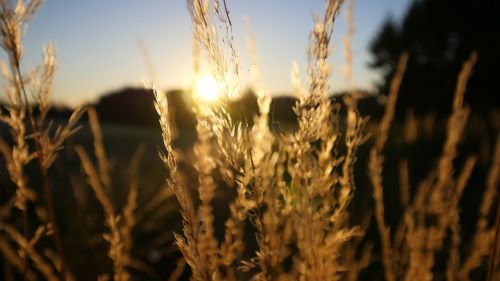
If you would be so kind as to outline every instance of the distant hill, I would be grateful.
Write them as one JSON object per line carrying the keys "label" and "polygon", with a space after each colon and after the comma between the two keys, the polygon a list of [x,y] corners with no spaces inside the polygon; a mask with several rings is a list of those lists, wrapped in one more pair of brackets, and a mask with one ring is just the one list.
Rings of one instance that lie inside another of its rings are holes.
{"label": "distant hill", "polygon": [[127,88],[101,96],[95,105],[96,110],[102,122],[125,123],[135,125],[151,125],[156,124],[157,116],[154,106],[154,96],[152,91],[139,88]]}
{"label": "distant hill", "polygon": [[[152,91],[143,88],[127,87],[122,89],[105,94],[93,104],[87,104],[95,107],[102,122],[147,127],[158,127],[158,116],[154,107],[154,95]],[[179,90],[171,90],[166,92],[176,123],[180,130],[190,130],[194,129],[195,123],[195,117],[191,108],[194,101],[191,98],[185,91]],[[271,104],[270,123],[276,125],[277,123],[296,124],[296,118],[293,108],[297,100],[295,97],[283,95],[274,97]],[[234,120],[238,120],[252,124],[254,115],[258,113],[257,99],[254,93],[249,89],[244,92],[240,99],[231,102],[229,111]],[[357,96],[359,110],[363,116],[369,115],[373,118],[377,119],[383,113],[383,107],[378,98],[367,93],[362,93]],[[70,108],[59,107],[52,108],[49,113],[49,117],[54,118],[68,118],[72,112]],[[343,103],[343,97],[348,93],[340,93],[333,96],[331,99]],[[84,114],[83,119],[87,119]]]}
{"label": "distant hill", "polygon": [[[67,119],[70,117],[73,110],[70,108],[66,106],[57,104],[58,105],[53,105],[50,109],[48,113],[48,117],[56,119],[62,118],[60,119]],[[0,112],[6,112],[7,110],[7,106],[5,101],[0,99]],[[38,113],[37,107],[35,105],[34,110],[34,115],[37,115]]]}
{"label": "distant hill", "polygon": [[[152,91],[142,88],[133,88],[129,87],[102,96],[94,105],[100,117],[103,122],[120,123],[131,125],[150,126],[155,127],[158,123],[158,116],[154,106],[154,95]],[[194,126],[194,117],[192,112],[188,106],[184,97],[184,92],[180,90],[170,90],[166,94],[175,116],[176,122],[179,126]]]}

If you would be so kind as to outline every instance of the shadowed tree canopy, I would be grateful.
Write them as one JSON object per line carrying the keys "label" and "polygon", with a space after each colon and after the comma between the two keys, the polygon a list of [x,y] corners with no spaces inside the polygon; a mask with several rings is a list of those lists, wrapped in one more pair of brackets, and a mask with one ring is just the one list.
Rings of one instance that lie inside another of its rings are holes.
{"label": "shadowed tree canopy", "polygon": [[383,24],[370,46],[370,50],[373,56],[370,66],[381,71],[384,79],[377,85],[380,94],[387,94],[392,77],[400,54],[405,50],[409,50],[410,58],[398,100],[400,113],[411,107],[415,109],[418,113],[422,113],[436,110],[441,113],[449,111],[457,78],[462,64],[474,50],[478,52],[479,59],[468,85],[465,100],[476,110],[494,107],[498,107],[500,70],[500,0],[473,1],[463,0],[418,0],[413,2],[402,21],[397,22],[390,18]]}

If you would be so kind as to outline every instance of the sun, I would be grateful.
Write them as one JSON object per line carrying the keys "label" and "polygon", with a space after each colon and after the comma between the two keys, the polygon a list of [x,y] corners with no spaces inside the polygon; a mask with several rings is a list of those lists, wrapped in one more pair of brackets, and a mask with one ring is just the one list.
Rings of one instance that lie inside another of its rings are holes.
{"label": "sun", "polygon": [[213,77],[206,75],[201,77],[196,81],[195,89],[196,93],[196,96],[200,97],[202,99],[206,102],[214,102],[219,96],[219,87],[217,82]]}

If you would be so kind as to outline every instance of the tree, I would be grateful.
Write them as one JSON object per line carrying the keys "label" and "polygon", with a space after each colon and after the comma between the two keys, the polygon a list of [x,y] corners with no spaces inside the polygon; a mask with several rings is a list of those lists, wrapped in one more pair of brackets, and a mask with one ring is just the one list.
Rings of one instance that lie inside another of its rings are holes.
{"label": "tree", "polygon": [[[469,83],[466,98],[467,102],[472,105],[473,109],[482,109],[486,107],[498,107],[500,70],[500,17],[498,13],[500,9],[500,1],[496,0],[471,1],[465,0],[416,0],[412,4],[401,22],[397,22],[390,18],[386,20],[371,43],[370,48],[373,58],[370,67],[381,71],[383,79],[377,85],[380,94],[387,94],[399,55],[405,50],[409,51],[410,57],[403,83],[401,87],[398,108],[407,109],[411,107],[420,113],[436,110],[445,113],[450,106],[455,84],[461,65],[469,56],[472,51],[478,51],[479,60]],[[399,112],[404,113],[405,109]]]}

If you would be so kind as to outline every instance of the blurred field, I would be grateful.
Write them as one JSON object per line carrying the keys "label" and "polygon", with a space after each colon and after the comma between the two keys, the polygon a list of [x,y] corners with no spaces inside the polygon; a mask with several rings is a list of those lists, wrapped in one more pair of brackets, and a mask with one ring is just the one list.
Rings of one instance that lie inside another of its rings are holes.
{"label": "blurred field", "polygon": [[[292,65],[293,97],[273,97],[261,86],[258,57],[252,37],[248,37],[253,87],[243,91],[237,87],[242,66],[233,41],[233,27],[226,1],[186,0],[186,7],[191,18],[193,35],[193,78],[188,90],[161,91],[154,83],[144,82],[145,88],[127,88],[103,97],[93,105],[58,111],[51,109],[51,96],[56,69],[55,46],[49,43],[43,50],[42,63],[32,71],[24,73],[22,40],[27,24],[42,3],[38,0],[12,2],[0,0],[0,43],[9,59],[2,71],[2,84],[7,100],[0,108],[0,279],[66,281],[192,280],[197,281],[240,280],[309,280],[464,281],[477,280],[494,281],[500,277],[500,111],[483,89],[492,88],[489,70],[498,53],[489,49],[489,38],[459,47],[458,33],[453,28],[444,48],[446,61],[442,59],[440,46],[431,42],[450,31],[442,28],[416,48],[412,40],[420,37],[419,23],[448,7],[432,0],[414,2],[400,24],[388,20],[370,47],[374,57],[373,68],[379,68],[384,79],[377,86],[379,94],[351,89],[332,97],[330,82],[332,70],[329,60],[334,25],[345,1],[347,33],[343,39],[344,53],[343,79],[350,85],[353,60],[351,41],[355,28],[353,21],[354,1],[328,0],[322,16],[314,16],[307,56],[307,86],[302,86],[299,65]],[[444,73],[442,86],[427,84]],[[459,33],[470,41],[471,33],[466,28]],[[451,18],[460,29],[462,18]],[[203,63],[210,71],[207,75],[200,67]],[[456,11],[466,8],[461,1]]]}
{"label": "blurred field", "polygon": [[[102,123],[104,145],[110,161],[113,186],[111,197],[116,206],[124,205],[129,186],[127,174],[129,162],[135,151],[141,146],[145,149],[138,171],[139,191],[138,221],[133,233],[135,238],[132,253],[137,260],[139,269],[134,270],[134,274],[142,280],[155,280],[170,273],[179,254],[174,246],[172,231],[180,231],[181,223],[177,204],[172,197],[158,201],[159,194],[168,189],[164,184],[167,173],[166,169],[158,156],[158,149],[162,144],[160,131],[156,128]],[[67,251],[69,264],[73,272],[84,280],[94,280],[97,274],[107,272],[112,263],[106,257],[107,245],[100,235],[104,231],[102,210],[86,181],[81,165],[74,152],[74,144],[82,144],[88,151],[92,151],[93,139],[87,122],[81,122],[82,128],[70,139],[57,160],[50,176],[58,222],[60,223],[64,246]],[[387,216],[388,223],[394,228],[400,218],[399,191],[399,162],[402,158],[409,159],[411,186],[416,186],[419,180],[430,172],[438,159],[444,139],[445,120],[433,118],[432,128],[425,128],[425,118],[420,118],[417,122],[416,138],[410,142],[403,140],[409,125],[402,121],[394,123],[386,150],[386,168],[383,175],[386,192],[385,204],[387,209],[393,210]],[[479,163],[475,168],[461,202],[463,231],[462,235],[465,241],[472,236],[478,210],[485,184],[494,138],[494,130],[485,126],[484,118],[473,117],[466,128],[467,132],[460,146],[461,153],[455,162],[457,167],[462,166],[467,155],[473,154],[480,155]],[[373,208],[371,197],[371,188],[367,171],[368,153],[372,143],[370,141],[359,150],[355,171],[356,191],[350,210],[353,221],[361,221]],[[176,141],[176,147],[183,152],[188,186],[196,186],[196,172],[189,167],[192,161],[192,140],[195,134],[194,128],[183,128],[179,133],[182,138]],[[228,215],[227,205],[233,195],[224,188],[224,183],[219,179],[215,210],[217,218],[223,222]],[[363,273],[360,280],[372,280],[373,274],[380,275],[380,268],[374,264]],[[373,220],[365,237],[367,241],[379,239]],[[252,236],[248,236],[246,244],[252,246],[247,251],[247,255],[251,255],[256,246]],[[2,186],[12,186],[7,176],[1,172]],[[219,236],[225,231],[219,222],[217,232]],[[292,124],[281,124],[281,128],[296,127]],[[154,206],[147,205],[154,201],[158,203]]]}

